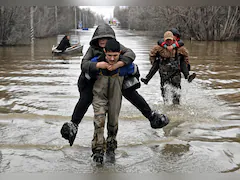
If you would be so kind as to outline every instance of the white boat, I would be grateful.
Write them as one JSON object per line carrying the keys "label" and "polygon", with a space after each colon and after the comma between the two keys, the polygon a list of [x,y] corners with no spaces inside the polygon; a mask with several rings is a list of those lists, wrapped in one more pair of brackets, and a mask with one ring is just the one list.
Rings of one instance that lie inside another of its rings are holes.
{"label": "white boat", "polygon": [[63,53],[61,50],[55,49],[58,47],[54,45],[53,44],[52,50],[52,54],[56,56],[64,54],[68,55],[77,54],[82,54],[83,47],[84,46],[79,44],[73,47],[71,47],[67,48]]}
{"label": "white boat", "polygon": [[[80,44],[80,37],[77,35],[70,35],[70,43],[72,46],[68,48],[63,52],[62,51],[62,50],[55,49],[57,48],[57,44],[56,46],[54,44],[52,47],[52,53],[54,56],[58,56],[66,54],[66,55],[79,54],[81,55],[82,53],[83,47],[84,46]],[[60,43],[62,39],[65,35],[58,35],[57,38],[57,43],[58,45]]]}

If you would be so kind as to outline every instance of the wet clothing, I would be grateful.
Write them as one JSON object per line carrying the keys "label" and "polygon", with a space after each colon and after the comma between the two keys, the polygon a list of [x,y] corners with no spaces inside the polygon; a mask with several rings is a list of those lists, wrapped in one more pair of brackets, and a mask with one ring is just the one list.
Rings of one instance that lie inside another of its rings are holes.
{"label": "wet clothing", "polygon": [[63,52],[69,47],[71,47],[69,40],[68,38],[67,40],[67,36],[64,36],[60,43],[59,44],[56,49],[61,50]]}
{"label": "wet clothing", "polygon": [[[79,77],[78,82],[78,89],[80,93],[80,97],[74,109],[71,122],[75,125],[79,126],[78,125],[81,121],[88,108],[91,104],[93,100],[93,87],[96,79],[94,75],[98,70],[96,67],[96,62],[90,62],[91,58],[98,56],[98,61],[105,60],[105,54],[103,50],[97,46],[97,39],[102,38],[115,38],[115,33],[109,25],[100,25],[96,30],[90,42],[91,47],[90,47],[85,55],[82,60],[81,67],[82,71]],[[136,90],[136,88],[139,88],[138,84],[130,87],[131,88],[123,88],[129,84],[133,84],[136,77],[139,84],[139,79],[140,75],[138,71],[133,77],[131,74],[124,77],[122,89],[122,95],[129,101],[138,109],[139,109],[144,116],[149,120],[152,128],[161,128],[165,126],[169,123],[169,119],[165,115],[152,111],[148,104],[145,100]],[[131,63],[135,60],[135,55],[133,51],[121,45],[120,46],[122,54],[120,56],[119,60],[125,62],[126,65]],[[109,138],[108,142],[106,143],[108,148],[106,152],[111,154],[112,150],[115,150],[117,146],[117,142],[116,142],[114,137],[114,133],[116,133],[116,128],[113,132],[113,138]],[[101,148],[101,150],[93,154],[93,159],[101,161],[102,163],[103,157],[103,152]],[[63,136],[66,139],[70,137],[68,134],[64,133]],[[70,138],[71,142],[70,145],[72,145],[74,138]],[[90,77],[88,80],[86,77],[86,72]],[[107,31],[110,34],[106,34]],[[69,128],[65,128],[68,130]],[[111,130],[108,132],[112,132]],[[68,131],[70,133],[72,132]]]}
{"label": "wet clothing", "polygon": [[[105,69],[99,69],[97,73],[97,79],[93,87],[93,97],[94,119],[94,136],[92,142],[92,149],[93,153],[105,151],[104,150],[105,141],[104,136],[104,129],[105,125],[106,113],[108,114],[108,118],[107,125],[108,135],[107,139],[106,148],[108,152],[113,151],[117,148],[117,142],[116,138],[118,129],[118,119],[120,111],[122,99],[122,91],[124,76],[131,75],[135,75],[138,69],[136,65],[131,63],[112,71]],[[99,58],[95,57],[91,59],[91,62],[97,62]]]}
{"label": "wet clothing", "polygon": [[[185,47],[175,48],[171,52],[164,48],[158,45],[155,45],[149,54],[150,56],[150,60],[153,61],[153,65],[147,77],[150,80],[157,70],[159,70],[159,72],[161,80],[161,88],[163,99],[166,100],[166,89],[165,84],[170,84],[174,87],[178,89],[182,88],[181,87],[180,82],[181,84],[180,65],[180,60],[181,56],[186,56],[188,56],[188,52],[186,48]],[[175,90],[173,93],[173,103],[175,104],[179,104],[180,94],[178,94]],[[179,54],[181,55],[180,57]]]}
{"label": "wet clothing", "polygon": [[[81,67],[81,68],[84,73],[88,73],[90,74],[96,72],[98,69],[96,67],[97,62],[91,62],[90,60],[94,57],[98,57],[99,61],[101,61],[105,59],[105,54],[102,48],[97,48],[89,47],[89,48],[86,53],[82,60]],[[132,63],[135,58],[135,53],[131,50],[127,48],[120,44],[121,54],[121,61],[122,61],[126,64]]]}
{"label": "wet clothing", "polygon": [[[78,125],[81,121],[87,111],[89,107],[92,103],[93,96],[92,91],[95,80],[95,79],[88,80],[85,76],[84,72],[83,74],[82,72],[78,80],[78,89],[80,93],[80,97],[75,107],[72,115],[72,119],[71,121]],[[152,111],[150,107],[142,96],[135,90],[129,89],[131,90],[122,90],[122,95],[136,107],[147,119],[150,119],[152,116]]]}
{"label": "wet clothing", "polygon": [[179,48],[176,48],[171,52],[164,48],[158,45],[155,45],[151,50],[149,54],[150,57],[149,58],[151,62],[154,62],[157,56],[159,55],[164,58],[174,57],[175,55],[176,49],[177,49],[178,54],[183,55],[185,58],[188,57],[189,53],[187,49],[183,46]]}
{"label": "wet clothing", "polygon": [[[180,61],[180,69],[183,74],[186,80],[188,78],[190,69],[190,65],[188,60],[188,56],[185,55],[185,57],[183,56],[181,56]],[[184,46],[184,42],[179,38],[171,45],[175,48],[178,48]],[[158,41],[158,45],[162,47],[167,48],[167,45],[163,38]]]}
{"label": "wet clothing", "polygon": [[[78,88],[80,93],[80,97],[75,107],[72,117],[72,122],[79,124],[81,121],[88,108],[92,102],[93,97],[92,90],[95,79],[91,78],[90,82],[85,76],[85,72],[91,75],[90,76],[94,76],[95,73],[92,75],[92,72],[96,72],[99,70],[95,67],[97,62],[91,62],[90,60],[94,57],[98,56],[98,61],[105,59],[105,54],[102,48],[97,46],[97,39],[102,38],[115,38],[115,34],[111,27],[105,24],[100,26],[96,29],[90,42],[90,46],[82,60],[81,66],[82,70],[78,82]],[[122,90],[123,96],[139,109],[144,116],[149,119],[151,117],[152,111],[148,104],[140,94],[135,89],[131,89],[131,93],[129,90]],[[135,58],[135,53],[131,50],[127,48],[120,44],[121,53],[120,60],[124,62],[125,64],[129,64],[133,62]]]}
{"label": "wet clothing", "polygon": [[[160,58],[159,66],[159,70],[161,82],[161,87],[162,95],[165,102],[167,100],[166,93],[166,89],[165,85],[168,84],[169,84],[176,88],[177,89],[181,89],[181,80],[180,69],[179,67],[180,63],[178,58],[176,54],[174,57],[166,58]],[[175,90],[173,90],[173,103],[175,104],[179,104],[180,94]]]}
{"label": "wet clothing", "polygon": [[[137,65],[133,64],[135,63],[131,63],[129,64],[112,71],[110,71],[106,69],[101,69],[97,70],[96,75],[96,76],[101,75],[109,76],[113,76],[117,74],[120,76],[135,75],[137,73],[138,69]],[[91,59],[91,62],[98,62],[98,57],[95,57]],[[91,76],[89,75],[89,78],[86,76],[87,79],[91,78],[94,74],[90,72]]]}
{"label": "wet clothing", "polygon": [[[153,63],[151,69],[150,69],[148,74],[146,76],[145,80],[142,81],[146,81],[143,83],[147,84],[159,69],[160,57],[157,57],[155,61]],[[180,54],[178,54],[178,58],[180,63],[180,70],[184,75],[185,79],[187,79],[188,78],[190,69],[188,68],[191,66],[187,66],[184,59],[184,56]]]}
{"label": "wet clothing", "polygon": [[105,142],[104,135],[104,129],[105,125],[106,113],[108,114],[107,125],[107,135],[108,133],[107,140],[107,150],[109,145],[114,151],[117,147],[117,142],[116,138],[118,129],[118,119],[120,111],[122,99],[122,94],[121,90],[124,77],[117,74],[111,76],[99,75],[93,87],[93,103],[92,103],[94,111],[94,134],[92,142],[92,149],[93,153],[98,152],[104,151]]}

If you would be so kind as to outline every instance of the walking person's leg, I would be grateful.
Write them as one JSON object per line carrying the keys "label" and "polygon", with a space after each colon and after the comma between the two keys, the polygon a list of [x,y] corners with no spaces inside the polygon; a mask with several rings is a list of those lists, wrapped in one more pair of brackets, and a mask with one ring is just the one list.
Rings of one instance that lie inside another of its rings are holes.
{"label": "walking person's leg", "polygon": [[172,96],[173,94],[173,98],[172,100],[173,104],[180,104],[180,94],[179,90],[181,89],[181,76],[180,71],[179,73],[175,73],[177,74],[171,78],[171,81],[174,88],[175,86],[175,88],[172,93],[173,93]]}
{"label": "walking person's leg", "polygon": [[104,152],[105,146],[104,129],[105,125],[106,113],[108,110],[108,98],[107,94],[108,90],[108,78],[110,77],[105,76],[101,76],[95,83],[93,89],[93,103],[92,103],[94,111],[94,133],[92,141],[92,150],[93,154],[92,156],[94,161],[98,163],[102,163],[103,161]]}
{"label": "walking person's leg", "polygon": [[123,77],[118,76],[116,77],[111,77],[111,80],[109,84],[108,97],[109,97],[108,106],[108,111],[107,134],[108,134],[106,142],[106,154],[108,158],[111,162],[114,162],[115,160],[115,151],[117,148],[117,138],[116,140],[118,129],[118,123],[119,115],[121,107],[122,99],[122,91],[121,93],[122,87]]}

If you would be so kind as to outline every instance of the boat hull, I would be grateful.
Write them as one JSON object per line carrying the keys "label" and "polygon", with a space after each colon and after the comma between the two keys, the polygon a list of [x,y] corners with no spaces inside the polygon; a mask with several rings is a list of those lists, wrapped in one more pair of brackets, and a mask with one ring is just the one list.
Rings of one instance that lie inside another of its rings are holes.
{"label": "boat hull", "polygon": [[78,46],[71,48],[73,47],[67,48],[63,53],[61,50],[57,50],[56,47],[57,46],[53,46],[52,50],[52,54],[55,56],[67,55],[71,55],[82,54],[83,46],[84,45],[78,45]]}

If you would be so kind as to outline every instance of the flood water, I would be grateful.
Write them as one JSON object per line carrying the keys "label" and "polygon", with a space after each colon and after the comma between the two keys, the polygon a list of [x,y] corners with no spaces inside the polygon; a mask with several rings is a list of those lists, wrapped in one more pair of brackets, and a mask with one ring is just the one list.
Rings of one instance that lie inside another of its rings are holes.
{"label": "flood water", "polygon": [[[240,172],[240,82],[240,42],[210,42],[184,41],[190,53],[191,73],[195,72],[197,76],[191,84],[182,78],[181,106],[174,106],[170,104],[163,104],[160,89],[160,79],[157,72],[147,86],[143,84],[138,91],[147,101],[154,110],[167,115],[170,119],[169,125],[162,129],[155,130],[151,128],[148,120],[129,102],[123,98],[121,113],[119,118],[118,147],[116,151],[116,164],[105,163],[102,167],[98,167],[92,162],[91,153],[91,142],[93,134],[93,109],[91,105],[79,127],[77,137],[73,146],[69,146],[68,142],[61,137],[60,130],[63,123],[70,120],[74,108],[79,96],[77,84],[82,56],[69,57],[65,60],[51,57],[51,46],[56,43],[56,37],[51,38],[35,40],[35,46],[5,47],[0,48],[0,161],[0,172],[68,172],[73,173],[118,172],[168,172],[225,172]],[[134,51],[137,57],[135,61],[139,66],[142,78],[147,74],[151,66],[148,59],[148,52],[158,39],[145,36],[138,36],[134,32],[115,28],[117,40]],[[87,50],[89,42],[95,29],[90,29],[86,31],[81,31],[81,41],[84,46],[83,53]]]}

